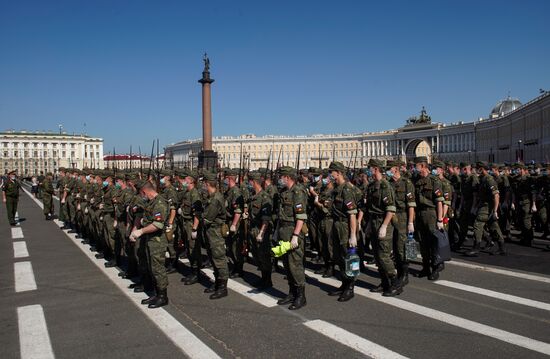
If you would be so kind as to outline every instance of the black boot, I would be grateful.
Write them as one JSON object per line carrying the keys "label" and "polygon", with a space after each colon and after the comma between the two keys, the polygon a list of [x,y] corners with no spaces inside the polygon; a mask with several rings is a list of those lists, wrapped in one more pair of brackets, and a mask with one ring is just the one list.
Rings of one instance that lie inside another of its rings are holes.
{"label": "black boot", "polygon": [[215,300],[215,299],[219,299],[227,296],[228,295],[227,284],[227,279],[225,280],[218,280],[218,285],[216,291],[212,294],[210,295],[210,299]]}
{"label": "black boot", "polygon": [[260,290],[264,290],[272,287],[273,286],[271,278],[271,272],[269,271],[262,271],[262,275],[261,279],[256,282],[253,286]]}
{"label": "black boot", "polygon": [[465,253],[465,256],[472,257],[477,257],[480,249],[480,243],[478,242],[474,242],[474,244],[471,250]]}
{"label": "black boot", "polygon": [[285,305],[289,304],[293,302],[296,296],[295,290],[294,286],[290,285],[289,286],[289,292],[287,296],[286,297],[279,300],[277,302],[278,305]]}
{"label": "black boot", "polygon": [[328,278],[332,277],[334,273],[333,272],[333,266],[329,266],[323,274],[322,277],[324,278]]}
{"label": "black boot", "polygon": [[158,308],[166,305],[169,303],[167,295],[167,289],[162,289],[164,290],[158,290],[158,294],[155,299],[155,300],[151,302],[148,306],[148,308]]}
{"label": "black boot", "polygon": [[348,284],[346,288],[343,292],[338,299],[339,302],[344,302],[348,301],[354,297],[354,280],[349,280],[348,278]]}
{"label": "black boot", "polygon": [[169,274],[177,272],[177,260],[170,258],[168,261],[166,268],[166,273]]}
{"label": "black boot", "polygon": [[498,242],[498,249],[497,254],[504,256],[508,255],[507,254],[505,247],[504,241],[502,240]]}
{"label": "black boot", "polygon": [[390,283],[389,287],[385,288],[384,293],[383,291],[382,296],[387,297],[392,297],[400,294],[404,291],[403,290],[400,284],[395,277],[390,279]]}
{"label": "black boot", "polygon": [[199,277],[200,271],[198,267],[192,269],[192,273],[188,276],[184,278],[182,278],[182,280],[184,283],[184,285],[191,285],[199,282]]}
{"label": "black boot", "polygon": [[382,293],[384,291],[384,287],[383,283],[380,283],[379,285],[375,287],[370,289],[370,292],[375,293]]}
{"label": "black boot", "polygon": [[204,290],[204,293],[215,293],[213,292],[217,291],[219,283],[216,275],[215,278],[214,283],[213,283],[208,287]]}
{"label": "black boot", "polygon": [[328,293],[329,296],[341,296],[343,292],[347,289],[348,283],[347,279],[344,278],[343,277],[341,286],[339,288]]}
{"label": "black boot", "polygon": [[307,304],[306,298],[305,295],[305,286],[299,286],[301,287],[296,287],[295,292],[296,290],[296,295],[292,303],[289,307],[288,309],[291,310],[297,310],[301,308]]}
{"label": "black boot", "polygon": [[116,267],[117,263],[116,265],[116,260],[112,259],[108,261],[109,262],[104,263],[104,265],[107,269],[108,268]]}
{"label": "black boot", "polygon": [[143,299],[141,302],[142,305],[148,305],[155,302],[157,300],[157,296],[159,292],[158,288],[156,291],[157,294],[155,294],[146,299]]}
{"label": "black boot", "polygon": [[230,278],[235,279],[233,278],[243,277],[243,264],[235,264],[235,266],[231,274],[230,273]]}
{"label": "black boot", "polygon": [[402,284],[403,287],[407,285],[409,282],[409,265],[407,264],[403,264],[402,269],[402,275],[399,279]]}

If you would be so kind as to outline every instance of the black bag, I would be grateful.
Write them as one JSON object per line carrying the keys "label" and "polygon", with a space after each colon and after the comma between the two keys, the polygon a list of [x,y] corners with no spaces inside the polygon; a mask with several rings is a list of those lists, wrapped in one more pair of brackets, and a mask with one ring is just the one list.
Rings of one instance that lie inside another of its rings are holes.
{"label": "black bag", "polygon": [[434,264],[434,265],[438,265],[451,260],[451,250],[448,235],[446,231],[434,230],[433,234],[435,238]]}

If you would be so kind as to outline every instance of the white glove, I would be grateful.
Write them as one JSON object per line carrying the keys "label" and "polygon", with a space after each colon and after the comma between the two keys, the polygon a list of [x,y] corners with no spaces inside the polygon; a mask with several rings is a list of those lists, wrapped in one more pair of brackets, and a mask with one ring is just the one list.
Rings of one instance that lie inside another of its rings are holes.
{"label": "white glove", "polygon": [[408,233],[414,233],[414,223],[410,222],[409,221],[407,228]]}
{"label": "white glove", "polygon": [[114,220],[113,224],[113,228],[117,228],[118,223],[117,220]]}
{"label": "white glove", "polygon": [[103,221],[103,216],[100,216],[99,219],[101,221]]}
{"label": "white glove", "polygon": [[99,206],[99,208],[101,211],[104,207],[104,205],[102,202]]}
{"label": "white glove", "polygon": [[88,214],[89,211],[87,206],[84,211],[85,214]]}
{"label": "white glove", "polygon": [[171,232],[173,228],[173,226],[171,225],[166,225],[165,230],[165,232]]}
{"label": "white glove", "polygon": [[514,210],[515,210],[515,205],[513,202],[511,205],[511,209]]}
{"label": "white glove", "polygon": [[143,228],[145,222],[144,221],[143,217],[142,219],[141,217],[140,224]]}
{"label": "white glove", "polygon": [[353,248],[357,247],[357,238],[355,234],[352,234],[349,239],[348,242],[350,247]]}
{"label": "white glove", "polygon": [[537,208],[535,203],[534,202],[531,208],[531,211],[532,213],[536,213],[537,212]]}
{"label": "white glove", "polygon": [[293,235],[290,244],[291,242],[291,247],[292,249],[296,249],[298,246],[298,237],[299,236]]}
{"label": "white glove", "polygon": [[256,240],[259,244],[260,243],[263,241],[264,233],[260,231],[258,235],[256,236]]}
{"label": "white glove", "polygon": [[382,224],[379,230],[378,234],[378,238],[381,239],[385,239],[387,232],[387,225]]}
{"label": "white glove", "polygon": [[66,203],[65,199],[62,199],[61,202],[61,204],[65,204]]}
{"label": "white glove", "polygon": [[89,199],[88,198],[87,194],[85,194],[84,197],[85,200]]}
{"label": "white glove", "polygon": [[437,228],[439,231],[443,231],[444,227],[444,226],[443,222],[439,222],[438,220],[437,224]]}
{"label": "white glove", "polygon": [[494,218],[492,219],[498,220],[499,218],[498,212],[496,211],[495,211],[491,213],[491,216]]}
{"label": "white glove", "polygon": [[81,203],[77,204],[77,211],[80,211],[81,209],[81,204],[79,204]]}
{"label": "white glove", "polygon": [[248,219],[249,217],[249,215],[247,211],[246,211],[242,214],[242,218],[244,219]]}
{"label": "white glove", "polygon": [[237,231],[236,227],[237,226],[232,224],[230,227],[230,231],[231,233],[235,233]]}
{"label": "white glove", "polygon": [[76,196],[76,198],[80,198],[80,193],[77,193]]}
{"label": "white glove", "polygon": [[196,240],[198,235],[198,232],[196,231],[192,231],[191,234],[191,238],[194,240]]}
{"label": "white glove", "polygon": [[177,213],[180,215],[184,214],[183,213],[182,209],[180,208],[178,208]]}
{"label": "white glove", "polygon": [[141,237],[141,236],[143,233],[142,229],[138,229],[133,231],[132,231],[130,235],[130,239],[136,240]]}
{"label": "white glove", "polygon": [[95,198],[91,198],[90,201],[90,203],[93,203],[91,204],[95,203]]}

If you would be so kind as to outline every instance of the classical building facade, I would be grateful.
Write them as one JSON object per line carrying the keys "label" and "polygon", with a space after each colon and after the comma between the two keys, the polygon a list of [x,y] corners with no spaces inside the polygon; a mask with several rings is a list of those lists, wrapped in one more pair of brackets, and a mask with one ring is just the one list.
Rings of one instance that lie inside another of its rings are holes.
{"label": "classical building facade", "polygon": [[[548,156],[550,148],[550,92],[545,93],[523,105],[516,99],[508,97],[497,104],[486,119],[481,118],[475,121],[446,124],[433,122],[423,108],[419,116],[408,119],[403,127],[392,130],[354,134],[295,136],[257,136],[250,134],[233,137],[214,137],[212,149],[218,153],[218,159],[221,166],[235,168],[242,164],[252,169],[269,166],[274,168],[280,164],[303,168],[317,166],[327,167],[331,161],[338,160],[350,167],[358,167],[365,166],[370,158],[411,160],[414,156],[425,155],[431,160],[436,157],[446,160],[471,161],[514,162],[518,160],[526,162],[550,162]],[[187,140],[166,147],[166,157],[170,167],[197,167],[197,156],[201,149],[202,144],[200,140]]]}
{"label": "classical building facade", "polygon": [[16,169],[21,176],[51,172],[56,173],[60,167],[69,168],[81,168],[86,167],[103,168],[103,139],[84,135],[72,135],[65,133],[17,131],[0,132],[0,173],[4,174],[10,170]]}
{"label": "classical building facade", "polygon": [[127,169],[139,170],[140,169],[147,170],[150,168],[164,168],[164,154],[158,156],[158,162],[156,158],[157,157],[153,157],[153,162],[150,161],[150,157],[146,156],[142,156],[134,154],[118,154],[116,155],[108,154],[103,156],[103,162],[105,168],[113,169],[113,168],[126,170]]}

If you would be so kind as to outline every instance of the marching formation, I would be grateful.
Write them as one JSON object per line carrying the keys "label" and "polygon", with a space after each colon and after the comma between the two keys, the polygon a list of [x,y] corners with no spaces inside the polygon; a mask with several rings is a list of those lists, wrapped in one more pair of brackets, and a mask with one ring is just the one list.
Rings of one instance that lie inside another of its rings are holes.
{"label": "marching formation", "polygon": [[[144,171],[90,170],[60,169],[55,183],[50,172],[39,183],[46,221],[53,218],[54,182],[57,186],[60,201],[59,220],[85,243],[89,243],[97,258],[106,258],[105,267],[121,267],[120,275],[134,282],[128,287],[136,292],[152,293],[142,303],[153,309],[168,304],[168,274],[176,272],[180,258],[187,257],[192,272],[181,280],[185,286],[200,282],[201,267],[213,267],[215,282],[205,290],[211,300],[228,296],[227,279],[243,276],[245,261],[253,261],[262,275],[255,285],[260,291],[272,287],[271,274],[282,260],[288,284],[288,295],[277,302],[294,311],[306,305],[305,265],[308,260],[321,265],[316,272],[324,277],[338,277],[342,285],[328,294],[343,302],[354,298],[354,281],[365,265],[376,263],[380,277],[380,285],[370,290],[385,296],[401,295],[408,282],[411,243],[419,244],[423,270],[417,275],[435,281],[444,269],[444,243],[465,256],[506,254],[505,242],[512,241],[511,228],[518,229],[520,244],[532,245],[535,229],[546,238],[549,234],[547,208],[550,198],[550,181],[546,165],[470,163],[454,163],[435,160],[429,165],[427,157],[416,157],[413,162],[370,160],[363,170],[351,170],[339,162],[332,162],[328,169],[312,168],[304,170],[283,166],[274,171],[265,168],[254,171],[239,169],[224,169],[214,172],[187,169]],[[7,205],[9,221],[13,224],[19,186],[14,172],[2,181],[3,199]]]}

